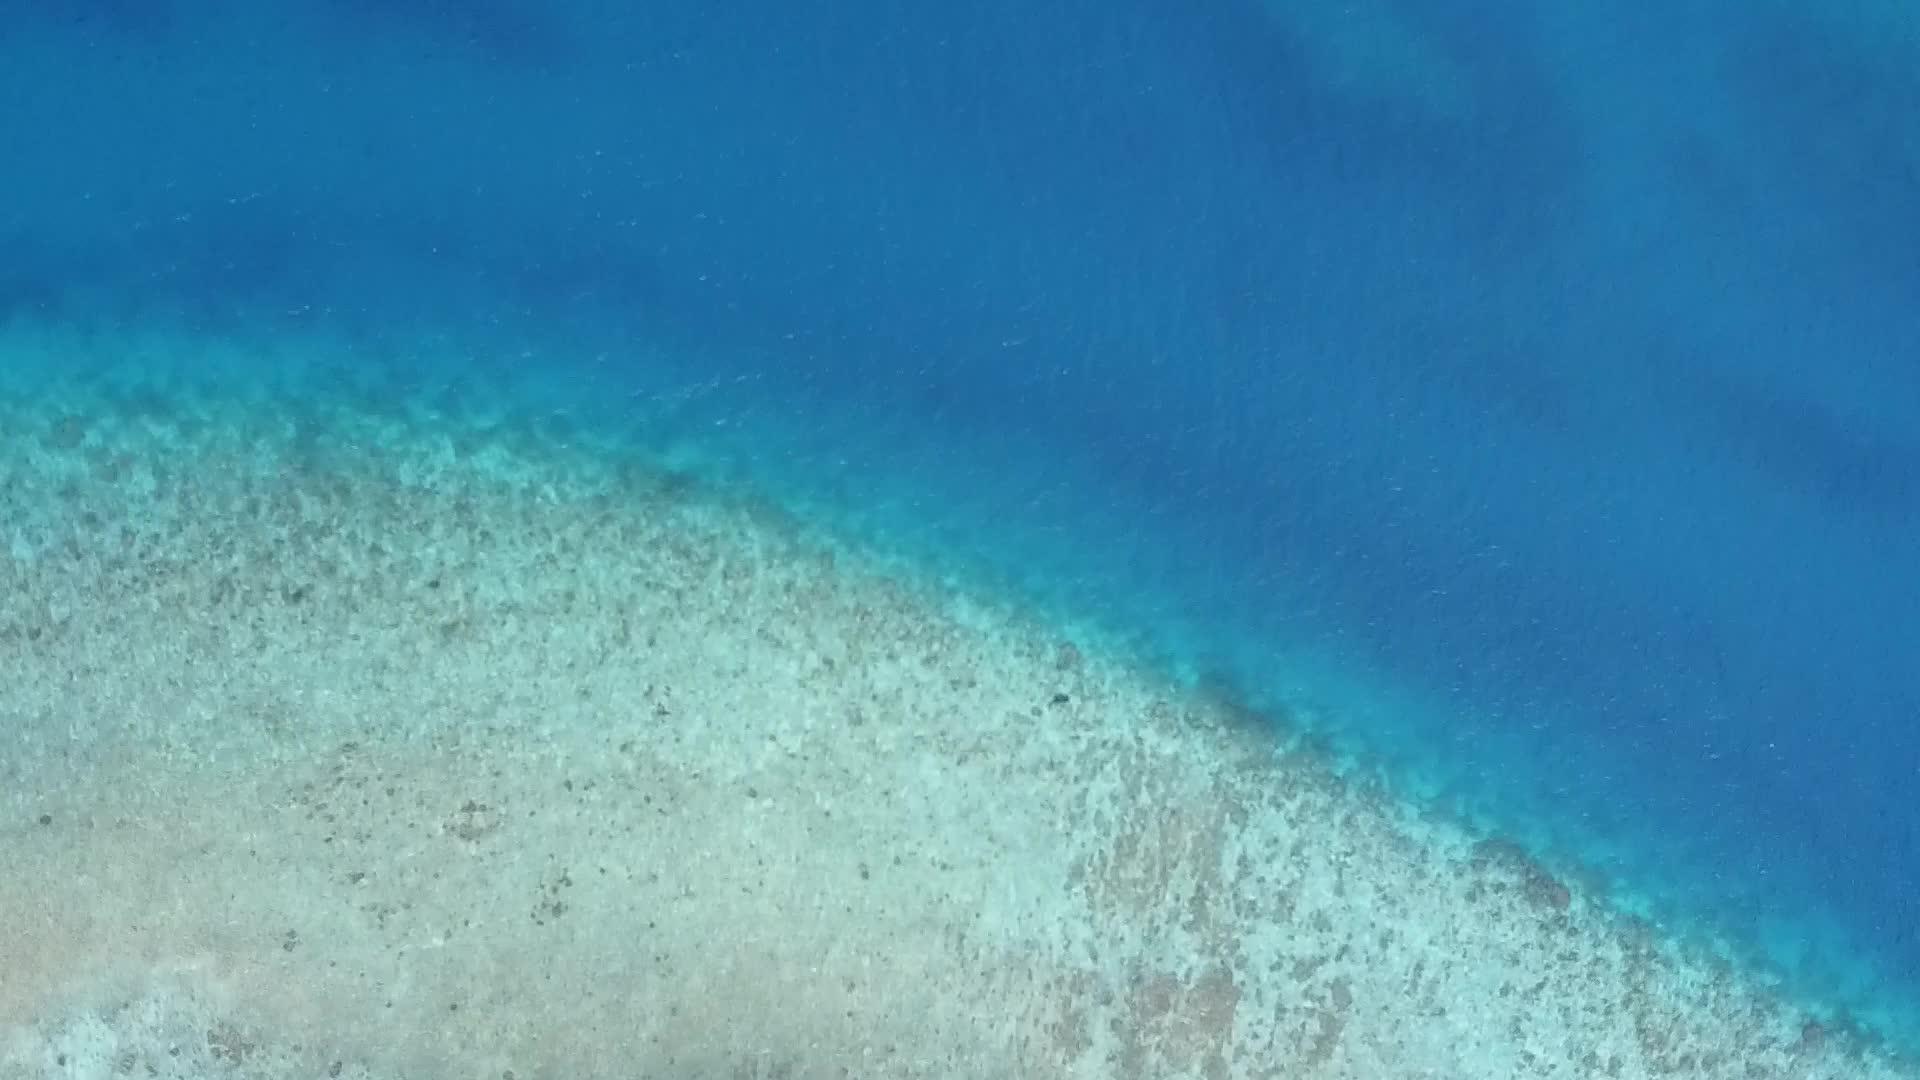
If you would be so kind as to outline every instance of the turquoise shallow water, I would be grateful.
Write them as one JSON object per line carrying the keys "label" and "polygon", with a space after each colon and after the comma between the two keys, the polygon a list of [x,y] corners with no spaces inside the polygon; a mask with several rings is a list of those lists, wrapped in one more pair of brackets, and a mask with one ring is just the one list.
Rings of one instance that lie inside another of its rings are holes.
{"label": "turquoise shallow water", "polygon": [[[1478,818],[1681,931],[1712,932],[1822,998],[1909,1039],[1920,991],[1914,780],[1920,592],[1908,537],[1920,518],[1920,331],[1913,137],[1897,122],[1920,97],[1897,32],[1746,7],[1664,6],[1599,26],[1506,10],[1443,14],[1383,3],[1363,29],[1236,6],[1066,4],[1044,16],[993,5],[959,16],[837,4],[782,10],[321,4],[102,6],[19,25],[6,42],[6,121],[35,168],[10,175],[0,296],[12,312],[73,323],[168,320],[184,338],[346,336],[356,344],[315,385],[374,396],[431,386],[446,409],[501,409],[579,431],[613,453],[644,449],[872,540],[925,572],[993,582],[1097,639],[1303,727],[1408,794]],[[205,379],[238,387],[263,376],[244,351]]]}

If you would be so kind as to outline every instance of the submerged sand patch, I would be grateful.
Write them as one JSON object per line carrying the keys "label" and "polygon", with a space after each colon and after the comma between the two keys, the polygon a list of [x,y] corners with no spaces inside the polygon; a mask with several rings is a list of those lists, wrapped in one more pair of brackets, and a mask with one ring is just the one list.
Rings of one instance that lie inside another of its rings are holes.
{"label": "submerged sand patch", "polygon": [[1605,913],[1510,849],[1401,812],[1232,710],[1105,662],[1011,611],[905,580],[767,510],[660,471],[520,432],[478,431],[419,412],[126,393],[75,380],[0,402],[0,485],[11,533],[0,547],[0,864],[0,1077],[181,1075],[821,1077],[1895,1077],[1909,1074],[1713,966]]}

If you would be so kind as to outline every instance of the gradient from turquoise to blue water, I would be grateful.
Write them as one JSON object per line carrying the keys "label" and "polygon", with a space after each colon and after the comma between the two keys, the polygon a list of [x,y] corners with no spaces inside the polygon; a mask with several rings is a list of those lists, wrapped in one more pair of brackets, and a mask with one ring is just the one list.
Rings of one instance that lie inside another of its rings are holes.
{"label": "gradient from turquoise to blue water", "polygon": [[[1920,997],[1920,557],[1920,30],[1728,0],[1573,6],[1396,1],[1304,7],[1239,0],[652,2],[82,1],[12,8],[0,37],[0,304],[7,313],[84,322],[168,311],[195,333],[240,326],[356,333],[400,352],[427,326],[537,372],[583,419],[701,445],[771,492],[957,574],[987,575],[1175,670],[1278,713],[1316,666],[1378,679],[1421,707],[1325,712],[1322,735],[1360,764],[1613,880],[1622,897],[1764,952],[1803,986],[1868,1015],[1910,1018]],[[442,362],[417,374],[457,392],[463,374]],[[1399,26],[1398,52],[1368,33]]]}

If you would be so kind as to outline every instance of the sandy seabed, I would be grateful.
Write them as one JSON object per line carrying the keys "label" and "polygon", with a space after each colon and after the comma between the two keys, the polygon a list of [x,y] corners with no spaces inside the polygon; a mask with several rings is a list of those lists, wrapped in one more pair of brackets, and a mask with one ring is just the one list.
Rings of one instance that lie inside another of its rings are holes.
{"label": "sandy seabed", "polygon": [[1417,817],[1285,745],[1266,722],[1107,661],[1004,605],[920,584],[752,502],[528,428],[384,407],[211,394],[85,374],[103,352],[180,351],[193,341],[80,339],[13,330],[0,361],[74,371],[0,400],[0,1080],[35,1077],[1284,1078],[1893,1078],[1915,1073],[1553,880],[1512,847]]}

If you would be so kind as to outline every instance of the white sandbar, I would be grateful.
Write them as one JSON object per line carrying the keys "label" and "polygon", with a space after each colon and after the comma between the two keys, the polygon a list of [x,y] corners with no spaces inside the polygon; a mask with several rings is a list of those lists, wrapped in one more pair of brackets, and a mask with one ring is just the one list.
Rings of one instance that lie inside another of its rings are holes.
{"label": "white sandbar", "polygon": [[[1411,816],[1330,774],[1233,711],[1102,661],[996,604],[900,581],[767,509],[517,430],[347,406],[297,420],[288,403],[109,385],[82,372],[0,400],[0,1076],[696,1077],[1881,1078],[1913,1073],[1555,883],[1517,852]],[[217,348],[169,339],[85,342],[15,328],[0,364],[61,350]]]}

